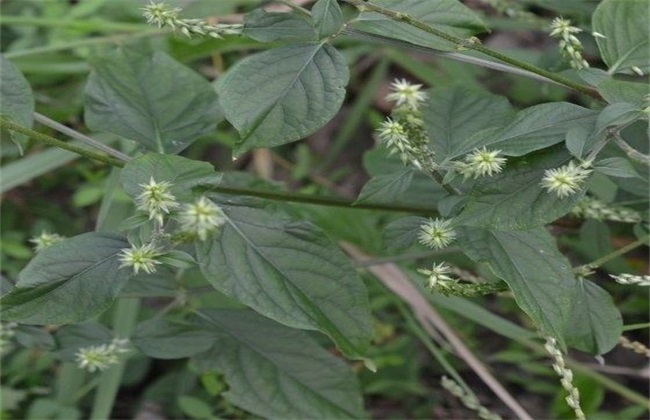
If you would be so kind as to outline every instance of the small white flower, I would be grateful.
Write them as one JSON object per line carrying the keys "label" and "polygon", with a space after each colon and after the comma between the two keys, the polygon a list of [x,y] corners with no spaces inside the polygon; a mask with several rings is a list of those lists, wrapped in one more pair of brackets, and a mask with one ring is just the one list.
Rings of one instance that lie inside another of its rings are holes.
{"label": "small white flower", "polygon": [[650,275],[641,275],[625,274],[613,275],[609,275],[617,282],[621,284],[630,285],[646,286],[650,286]]}
{"label": "small white flower", "polygon": [[418,237],[421,244],[431,248],[440,249],[447,247],[456,238],[456,234],[451,225],[451,220],[437,219],[433,220],[430,220],[426,223],[420,226],[420,231]]}
{"label": "small white flower", "polygon": [[141,194],[136,197],[137,209],[149,213],[149,220],[155,220],[162,226],[164,215],[169,214],[171,210],[179,207],[175,197],[170,191],[172,184],[166,181],[156,182],[152,176],[147,184],[138,184],[142,189]]}
{"label": "small white flower", "polygon": [[455,279],[447,275],[452,272],[451,266],[450,268],[446,263],[442,262],[443,263],[435,264],[435,262],[430,270],[426,269],[418,269],[418,272],[428,276],[428,287],[434,289],[439,283],[444,282],[455,281]]}
{"label": "small white flower", "polygon": [[84,369],[92,373],[97,370],[102,371],[108,368],[112,365],[119,363],[121,354],[128,352],[128,340],[124,339],[115,339],[109,344],[80,348],[75,355],[79,368]]}
{"label": "small white flower", "polygon": [[59,235],[55,233],[51,234],[45,231],[43,231],[40,235],[29,240],[31,242],[34,244],[34,251],[38,252],[48,247],[64,240],[66,237]]}
{"label": "small white flower", "polygon": [[579,39],[574,34],[582,32],[582,30],[572,25],[570,20],[564,19],[557,17],[552,22],[550,36],[560,39],[559,46],[561,54],[566,58],[567,58],[572,68],[578,69],[588,68],[589,64],[582,56],[582,51],[583,47]]}
{"label": "small white flower", "polygon": [[551,169],[545,171],[541,184],[548,192],[554,192],[558,197],[563,198],[573,194],[579,191],[583,183],[592,171],[583,167],[582,165],[577,165],[572,161],[566,165],[559,168]]}
{"label": "small white flower", "polygon": [[154,24],[160,28],[167,25],[174,28],[175,24],[178,19],[178,14],[183,10],[180,8],[172,8],[163,3],[158,3],[153,2],[143,8],[143,15],[149,24]]}
{"label": "small white flower", "polygon": [[464,158],[464,163],[461,168],[461,173],[466,177],[472,176],[476,178],[493,175],[501,172],[503,166],[507,159],[499,156],[501,150],[495,150],[489,151],[484,147],[481,149],[476,149]]}
{"label": "small white flower", "polygon": [[580,33],[582,30],[576,27],[572,26],[572,22],[570,20],[561,18],[562,17],[555,17],[551,23],[552,30],[550,36],[554,37],[559,36],[563,38],[569,37],[571,34]]}
{"label": "small white flower", "polygon": [[180,227],[183,232],[190,233],[197,236],[201,240],[206,240],[208,235],[216,231],[227,221],[222,209],[204,196],[192,204],[185,205],[179,215],[179,219]]}
{"label": "small white flower", "polygon": [[606,36],[598,32],[595,31],[591,33],[594,38],[599,38],[604,39],[608,38]]}
{"label": "small white flower", "polygon": [[421,84],[412,84],[403,78],[399,80],[395,80],[391,85],[393,92],[387,95],[385,99],[396,102],[396,106],[407,105],[413,109],[417,109],[421,103],[427,99],[427,94],[421,90],[422,86]]}
{"label": "small white flower", "polygon": [[147,244],[139,247],[133,246],[129,249],[126,248],[121,251],[120,259],[121,265],[118,267],[133,267],[134,274],[138,274],[140,270],[141,270],[148,274],[156,273],[156,265],[163,263],[156,258],[164,254],[152,244]]}

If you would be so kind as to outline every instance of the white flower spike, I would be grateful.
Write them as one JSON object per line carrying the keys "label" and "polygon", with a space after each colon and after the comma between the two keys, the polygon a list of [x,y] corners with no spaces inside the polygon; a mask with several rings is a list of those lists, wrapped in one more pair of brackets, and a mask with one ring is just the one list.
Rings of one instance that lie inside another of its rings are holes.
{"label": "white flower spike", "polygon": [[180,229],[184,232],[195,235],[202,241],[206,240],[210,234],[218,230],[226,222],[226,218],[222,210],[210,200],[203,196],[194,203],[184,206],[179,216]]}
{"label": "white flower spike", "polygon": [[430,220],[426,223],[420,226],[420,231],[418,237],[421,244],[430,248],[439,249],[447,247],[456,238],[456,234],[452,227],[451,220],[436,219],[434,220]]}
{"label": "white flower spike", "polygon": [[397,106],[406,105],[413,109],[417,109],[427,98],[427,94],[421,90],[423,85],[419,84],[412,84],[403,78],[399,80],[395,80],[391,85],[393,92],[386,96],[387,100],[395,102]]}
{"label": "white flower spike", "polygon": [[149,220],[155,220],[161,225],[163,224],[165,215],[179,206],[174,195],[170,192],[172,184],[166,181],[156,182],[152,176],[147,184],[138,184],[142,189],[142,193],[136,197],[137,209],[149,213]]}
{"label": "white flower spike", "polygon": [[499,156],[501,152],[500,150],[488,150],[485,146],[481,149],[476,149],[464,158],[464,163],[462,163],[461,172],[465,177],[473,176],[475,179],[481,177],[492,176],[501,172],[506,160],[507,159]]}
{"label": "white flower spike", "polygon": [[124,339],[114,339],[111,343],[97,346],[90,346],[79,349],[75,355],[77,362],[79,368],[84,369],[92,373],[98,370],[101,371],[105,370],[112,365],[119,363],[121,354],[128,352],[128,340]]}
{"label": "white flower spike", "polygon": [[452,268],[443,262],[438,264],[434,263],[431,269],[418,269],[418,272],[427,276],[428,276],[428,287],[432,289],[436,287],[438,284],[457,280],[447,275],[452,273]]}
{"label": "white flower spike", "polygon": [[127,267],[133,267],[134,274],[138,274],[140,270],[141,270],[148,274],[156,273],[156,265],[163,263],[157,259],[157,258],[164,254],[152,244],[147,244],[139,247],[133,245],[131,249],[126,248],[121,251],[120,260],[121,263],[120,268]]}
{"label": "white flower spike", "polygon": [[34,251],[38,253],[39,252],[48,247],[64,240],[64,237],[55,233],[51,234],[45,231],[43,231],[40,235],[29,240],[31,242],[34,244]]}
{"label": "white flower spike", "polygon": [[548,191],[555,193],[558,197],[563,198],[573,194],[579,191],[583,183],[592,171],[583,167],[582,165],[577,165],[572,161],[566,165],[559,168],[551,169],[545,171],[544,176],[541,182],[542,187]]}

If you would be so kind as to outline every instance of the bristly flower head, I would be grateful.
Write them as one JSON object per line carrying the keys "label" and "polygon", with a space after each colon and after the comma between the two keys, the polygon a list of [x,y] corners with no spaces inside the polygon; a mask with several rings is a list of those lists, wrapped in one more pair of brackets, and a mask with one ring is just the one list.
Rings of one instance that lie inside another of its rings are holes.
{"label": "bristly flower head", "polygon": [[559,168],[551,169],[545,171],[541,184],[547,191],[555,193],[558,197],[563,198],[573,194],[579,191],[583,183],[592,171],[590,169],[586,169],[583,165],[577,165],[572,161],[566,165]]}
{"label": "bristly flower head", "polygon": [[179,14],[183,9],[170,7],[163,3],[157,3],[153,2],[143,8],[143,15],[149,24],[153,24],[160,28],[164,26],[168,26],[179,31],[188,37],[195,35],[208,36],[219,39],[224,35],[236,35],[241,34],[243,24],[213,24],[201,19],[184,19],[179,17]]}
{"label": "bristly flower head", "polygon": [[122,339],[114,339],[111,343],[97,346],[90,346],[79,349],[75,355],[79,368],[85,369],[91,373],[97,370],[102,371],[108,368],[112,365],[119,363],[120,355],[129,351],[128,348],[128,340]]}
{"label": "bristly flower head", "polygon": [[179,219],[180,227],[183,232],[193,234],[203,241],[212,233],[218,230],[227,221],[221,208],[205,197],[203,196],[192,204],[185,205],[179,215]]}
{"label": "bristly flower head", "polygon": [[393,92],[387,95],[386,99],[390,101],[394,101],[398,107],[402,105],[406,105],[412,109],[416,110],[427,98],[427,94],[421,90],[423,85],[419,84],[412,84],[404,79],[396,80],[391,85]]}
{"label": "bristly flower head", "polygon": [[420,226],[420,231],[418,237],[420,243],[428,247],[436,249],[441,249],[447,247],[456,238],[456,234],[452,227],[451,220],[436,219],[434,220],[430,220],[426,223]]}
{"label": "bristly flower head", "polygon": [[156,182],[152,176],[148,184],[138,184],[142,189],[142,193],[136,199],[137,209],[148,213],[150,220],[155,219],[161,226],[163,223],[164,214],[169,214],[171,210],[179,207],[175,197],[170,191],[172,184],[166,181]]}
{"label": "bristly flower head", "polygon": [[617,282],[621,284],[629,285],[646,286],[650,286],[650,275],[641,275],[625,274],[613,275],[609,275]]}
{"label": "bristly flower head", "polygon": [[463,162],[459,165],[461,173],[467,178],[473,176],[475,179],[480,177],[489,176],[500,173],[506,161],[506,158],[500,157],[501,150],[495,150],[489,151],[485,146],[481,149],[476,149],[465,157]]}
{"label": "bristly flower head", "polygon": [[447,275],[452,273],[452,268],[443,262],[438,264],[434,263],[431,269],[418,269],[417,271],[427,276],[428,276],[428,287],[432,289],[436,288],[440,283],[456,281],[457,280]]}
{"label": "bristly flower head", "polygon": [[157,259],[165,253],[162,252],[152,244],[147,244],[142,246],[133,246],[129,250],[128,248],[122,249],[120,256],[121,265],[118,267],[133,267],[134,274],[138,274],[140,270],[141,270],[148,274],[156,273],[156,265],[163,263]]}
{"label": "bristly flower head", "polygon": [[43,231],[40,235],[29,240],[34,244],[34,251],[39,252],[44,249],[59,242],[63,241],[66,238],[62,236],[55,233],[51,234],[45,231]]}

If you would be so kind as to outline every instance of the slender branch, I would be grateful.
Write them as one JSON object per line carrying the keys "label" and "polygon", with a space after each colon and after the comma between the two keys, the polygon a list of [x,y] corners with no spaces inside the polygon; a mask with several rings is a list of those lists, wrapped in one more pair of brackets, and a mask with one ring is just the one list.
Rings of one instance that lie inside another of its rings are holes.
{"label": "slender branch", "polygon": [[479,42],[473,42],[472,39],[463,39],[437,29],[428,24],[405,13],[396,11],[362,0],[341,0],[354,6],[361,11],[370,11],[382,14],[395,21],[404,23],[441,38],[446,40],[454,44],[459,48],[471,49],[497,59],[504,62],[539,75],[556,82],[562,85],[593,97],[597,99],[601,99],[599,93],[594,88],[577,83],[536,66],[531,65],[525,62],[506,55],[486,47]]}
{"label": "slender branch", "polygon": [[78,140],[79,140],[108,154],[122,161],[126,162],[132,159],[131,157],[100,142],[94,139],[55,121],[39,113],[34,113],[34,119],[42,124]]}
{"label": "slender branch", "polygon": [[629,158],[650,167],[650,156],[642,153],[635,149],[626,142],[622,137],[619,130],[613,133],[614,140],[619,147],[626,153]]}
{"label": "slender branch", "polygon": [[120,167],[124,166],[124,161],[96,153],[85,148],[78,147],[33,130],[5,119],[0,119],[0,128],[4,128],[10,130],[23,134],[34,140],[72,152],[82,156],[102,162],[112,166]]}
{"label": "slender branch", "polygon": [[149,25],[142,23],[136,23],[116,22],[98,19],[88,19],[80,20],[52,18],[46,18],[30,16],[3,15],[0,19],[0,25],[28,25],[50,27],[62,27],[92,32],[115,31],[140,31],[150,29]]}
{"label": "slender branch", "polygon": [[356,204],[352,201],[336,197],[322,197],[304,194],[267,191],[252,189],[224,187],[218,186],[211,189],[215,192],[230,195],[238,195],[262,198],[278,201],[302,203],[317,205],[347,208],[350,209],[365,209],[389,211],[413,213],[418,213],[428,215],[437,215],[440,213],[430,208],[382,204],[378,204],[362,203]]}
{"label": "slender branch", "polygon": [[591,269],[595,269],[612,260],[627,253],[628,252],[638,247],[646,244],[650,239],[650,234],[645,237],[641,238],[622,247],[590,263],[580,267],[578,267],[573,271],[578,272],[583,272],[584,268]]}

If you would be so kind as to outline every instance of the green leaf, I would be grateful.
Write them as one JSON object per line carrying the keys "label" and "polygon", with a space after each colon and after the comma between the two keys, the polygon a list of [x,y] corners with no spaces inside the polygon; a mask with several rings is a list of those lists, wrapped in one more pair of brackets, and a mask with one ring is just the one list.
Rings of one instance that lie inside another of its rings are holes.
{"label": "green leaf", "polygon": [[128,162],[121,171],[120,178],[126,193],[133,198],[141,194],[142,190],[142,184],[148,184],[151,178],[158,182],[168,182],[172,184],[171,191],[178,201],[183,202],[192,201],[198,189],[217,186],[220,182],[221,177],[210,163],[193,160],[179,156],[150,153],[134,159]]}
{"label": "green leaf", "polygon": [[145,354],[151,357],[161,359],[175,359],[189,357],[206,351],[213,346],[221,336],[214,331],[208,330],[202,325],[195,323],[177,320],[173,322],[162,318],[154,318],[138,324],[131,338],[132,344]]}
{"label": "green leaf", "polygon": [[610,103],[625,102],[639,106],[639,108],[644,104],[645,98],[650,92],[650,86],[646,83],[637,83],[628,81],[624,81],[612,79],[607,79],[598,84],[597,88],[602,97]]}
{"label": "green leaf", "polygon": [[[29,84],[18,68],[0,53],[0,101],[2,104],[0,111],[0,115],[21,125],[26,127],[31,128],[33,124],[34,102],[31,88]],[[20,147],[21,152],[28,139],[25,135],[9,130],[12,140]]]}
{"label": "green leaf", "polygon": [[348,81],[349,73],[344,57],[333,47],[327,44],[310,44],[304,43],[273,49],[249,57],[240,61],[224,75],[219,84],[222,105],[228,120],[240,132],[241,140],[236,149],[238,154],[257,147],[270,147],[288,143],[301,139],[319,129],[333,117],[339,109],[345,96],[345,87]]}
{"label": "green leaf", "polygon": [[420,230],[420,226],[426,223],[428,219],[421,217],[412,216],[398,219],[388,224],[384,231],[383,238],[388,250],[397,251],[405,250],[418,242],[418,235]]}
{"label": "green leaf", "polygon": [[250,412],[272,419],[303,418],[365,418],[358,381],[353,373],[344,363],[322,348],[304,332],[285,327],[248,311],[211,310],[199,313],[220,337],[210,351],[195,357],[200,368],[222,371],[230,387],[224,396],[236,405]]}
{"label": "green leaf", "polygon": [[561,166],[567,163],[569,158],[565,152],[550,151],[545,153],[525,157],[511,164],[500,174],[494,177],[480,179],[468,194],[465,207],[461,213],[454,219],[455,224],[507,230],[515,230],[526,229],[547,224],[567,214],[584,194],[584,189],[578,193],[562,198],[542,188],[541,183],[545,170]]}
{"label": "green leaf", "polygon": [[570,103],[559,102],[536,105],[519,112],[512,122],[500,130],[492,128],[481,131],[457,144],[455,157],[470,152],[475,148],[487,147],[491,149],[499,149],[504,155],[515,156],[521,156],[534,151],[539,150],[563,141],[568,130],[578,126],[591,128],[595,121],[597,112]]}
{"label": "green leaf", "polygon": [[457,156],[457,147],[465,139],[485,128],[504,125],[512,118],[514,113],[511,106],[506,98],[476,89],[458,86],[431,89],[428,91],[429,99],[423,108],[422,112],[427,131],[429,135],[431,148],[436,152],[436,160],[440,161],[449,156]]}
{"label": "green leaf", "polygon": [[113,340],[114,336],[110,329],[99,322],[90,321],[79,324],[65,326],[56,333],[56,341],[58,345],[59,351],[57,351],[57,355],[61,360],[71,362],[75,361],[76,353],[80,348],[108,344]]}
{"label": "green leaf", "polygon": [[573,302],[568,324],[565,330],[565,335],[568,345],[577,349],[599,355],[607,353],[618,344],[618,340],[622,333],[623,324],[622,317],[612,298],[607,292],[591,281],[578,279],[575,283],[575,291],[572,295]]}
{"label": "green leaf", "polygon": [[291,219],[276,209],[233,202],[232,198],[225,198],[221,205],[227,217],[227,222],[216,239],[196,244],[198,262],[207,280],[219,291],[242,302],[262,314],[291,327],[320,331],[331,337],[343,353],[350,357],[359,358],[363,355],[372,333],[367,293],[363,283],[346,257],[330,239],[318,228],[310,223]]}
{"label": "green leaf", "polygon": [[316,25],[319,38],[323,38],[338,33],[345,21],[344,21],[342,12],[337,0],[318,0],[311,9],[312,16]]}
{"label": "green leaf", "polygon": [[208,419],[213,417],[213,411],[211,405],[204,401],[198,398],[190,396],[178,396],[178,402],[179,408],[187,415],[195,419]]}
{"label": "green leaf", "polygon": [[111,132],[135,141],[149,150],[161,153],[178,153],[199,137],[213,131],[222,117],[214,89],[208,81],[159,50],[151,55],[124,49],[120,49],[93,61],[93,67],[85,92],[85,122],[91,130]]}
{"label": "green leaf", "polygon": [[[458,1],[454,0],[439,0],[435,1],[425,0],[375,0],[373,4],[407,14],[439,30],[458,37],[465,38],[485,30],[486,26],[481,19],[468,8]],[[386,37],[397,39],[421,46],[442,50],[456,50],[456,45],[415,27],[402,22],[397,22],[382,14],[368,11],[360,14],[356,21],[351,23],[352,28]]]}
{"label": "green leaf", "polygon": [[99,314],[109,307],[132,274],[129,268],[120,269],[118,255],[122,249],[128,247],[128,243],[120,237],[112,235],[92,232],[66,239],[39,252],[34,258],[20,273],[19,280],[14,288],[0,299],[1,313],[4,320],[21,322],[27,324],[60,324],[81,322]]}
{"label": "green leaf", "polygon": [[608,158],[602,159],[594,163],[594,170],[609,176],[623,178],[642,178],[636,171],[628,159],[617,157]]}
{"label": "green leaf", "polygon": [[410,186],[415,170],[407,168],[398,173],[391,173],[372,177],[363,187],[355,204],[366,203],[392,203],[399,202],[402,195]]}
{"label": "green leaf", "polygon": [[294,13],[288,13],[268,12],[262,9],[257,9],[245,16],[243,34],[255,40],[262,42],[287,41],[312,41],[316,39],[316,32],[312,23],[308,20]]}
{"label": "green leaf", "polygon": [[[471,259],[488,263],[495,274],[508,283],[520,308],[533,320],[543,333],[557,338],[562,347],[571,344],[582,350],[600,354],[612,344],[610,334],[620,315],[613,304],[591,289],[587,293],[583,293],[581,288],[576,287],[579,281],[575,279],[570,263],[558,250],[553,237],[542,227],[525,231],[503,231],[469,228],[459,228],[459,241],[462,248]],[[598,304],[604,305],[601,314],[592,314]],[[571,337],[569,332],[576,332],[577,327],[581,328],[579,337]]]}
{"label": "green leaf", "polygon": [[567,148],[573,156],[581,160],[587,151],[585,150],[586,146],[591,134],[591,130],[585,127],[577,126],[569,129],[566,135],[565,142]]}
{"label": "green leaf", "polygon": [[635,66],[646,75],[650,70],[650,25],[650,3],[646,0],[604,0],[598,6],[592,17],[593,31],[603,34],[605,38],[597,37],[596,40],[602,57],[609,68],[609,73],[636,73],[631,70]]}
{"label": "green leaf", "polygon": [[629,103],[620,102],[613,104],[607,105],[599,114],[597,119],[595,131],[598,134],[602,133],[606,128],[612,126],[620,126],[631,122],[641,117],[643,114],[639,107]]}

